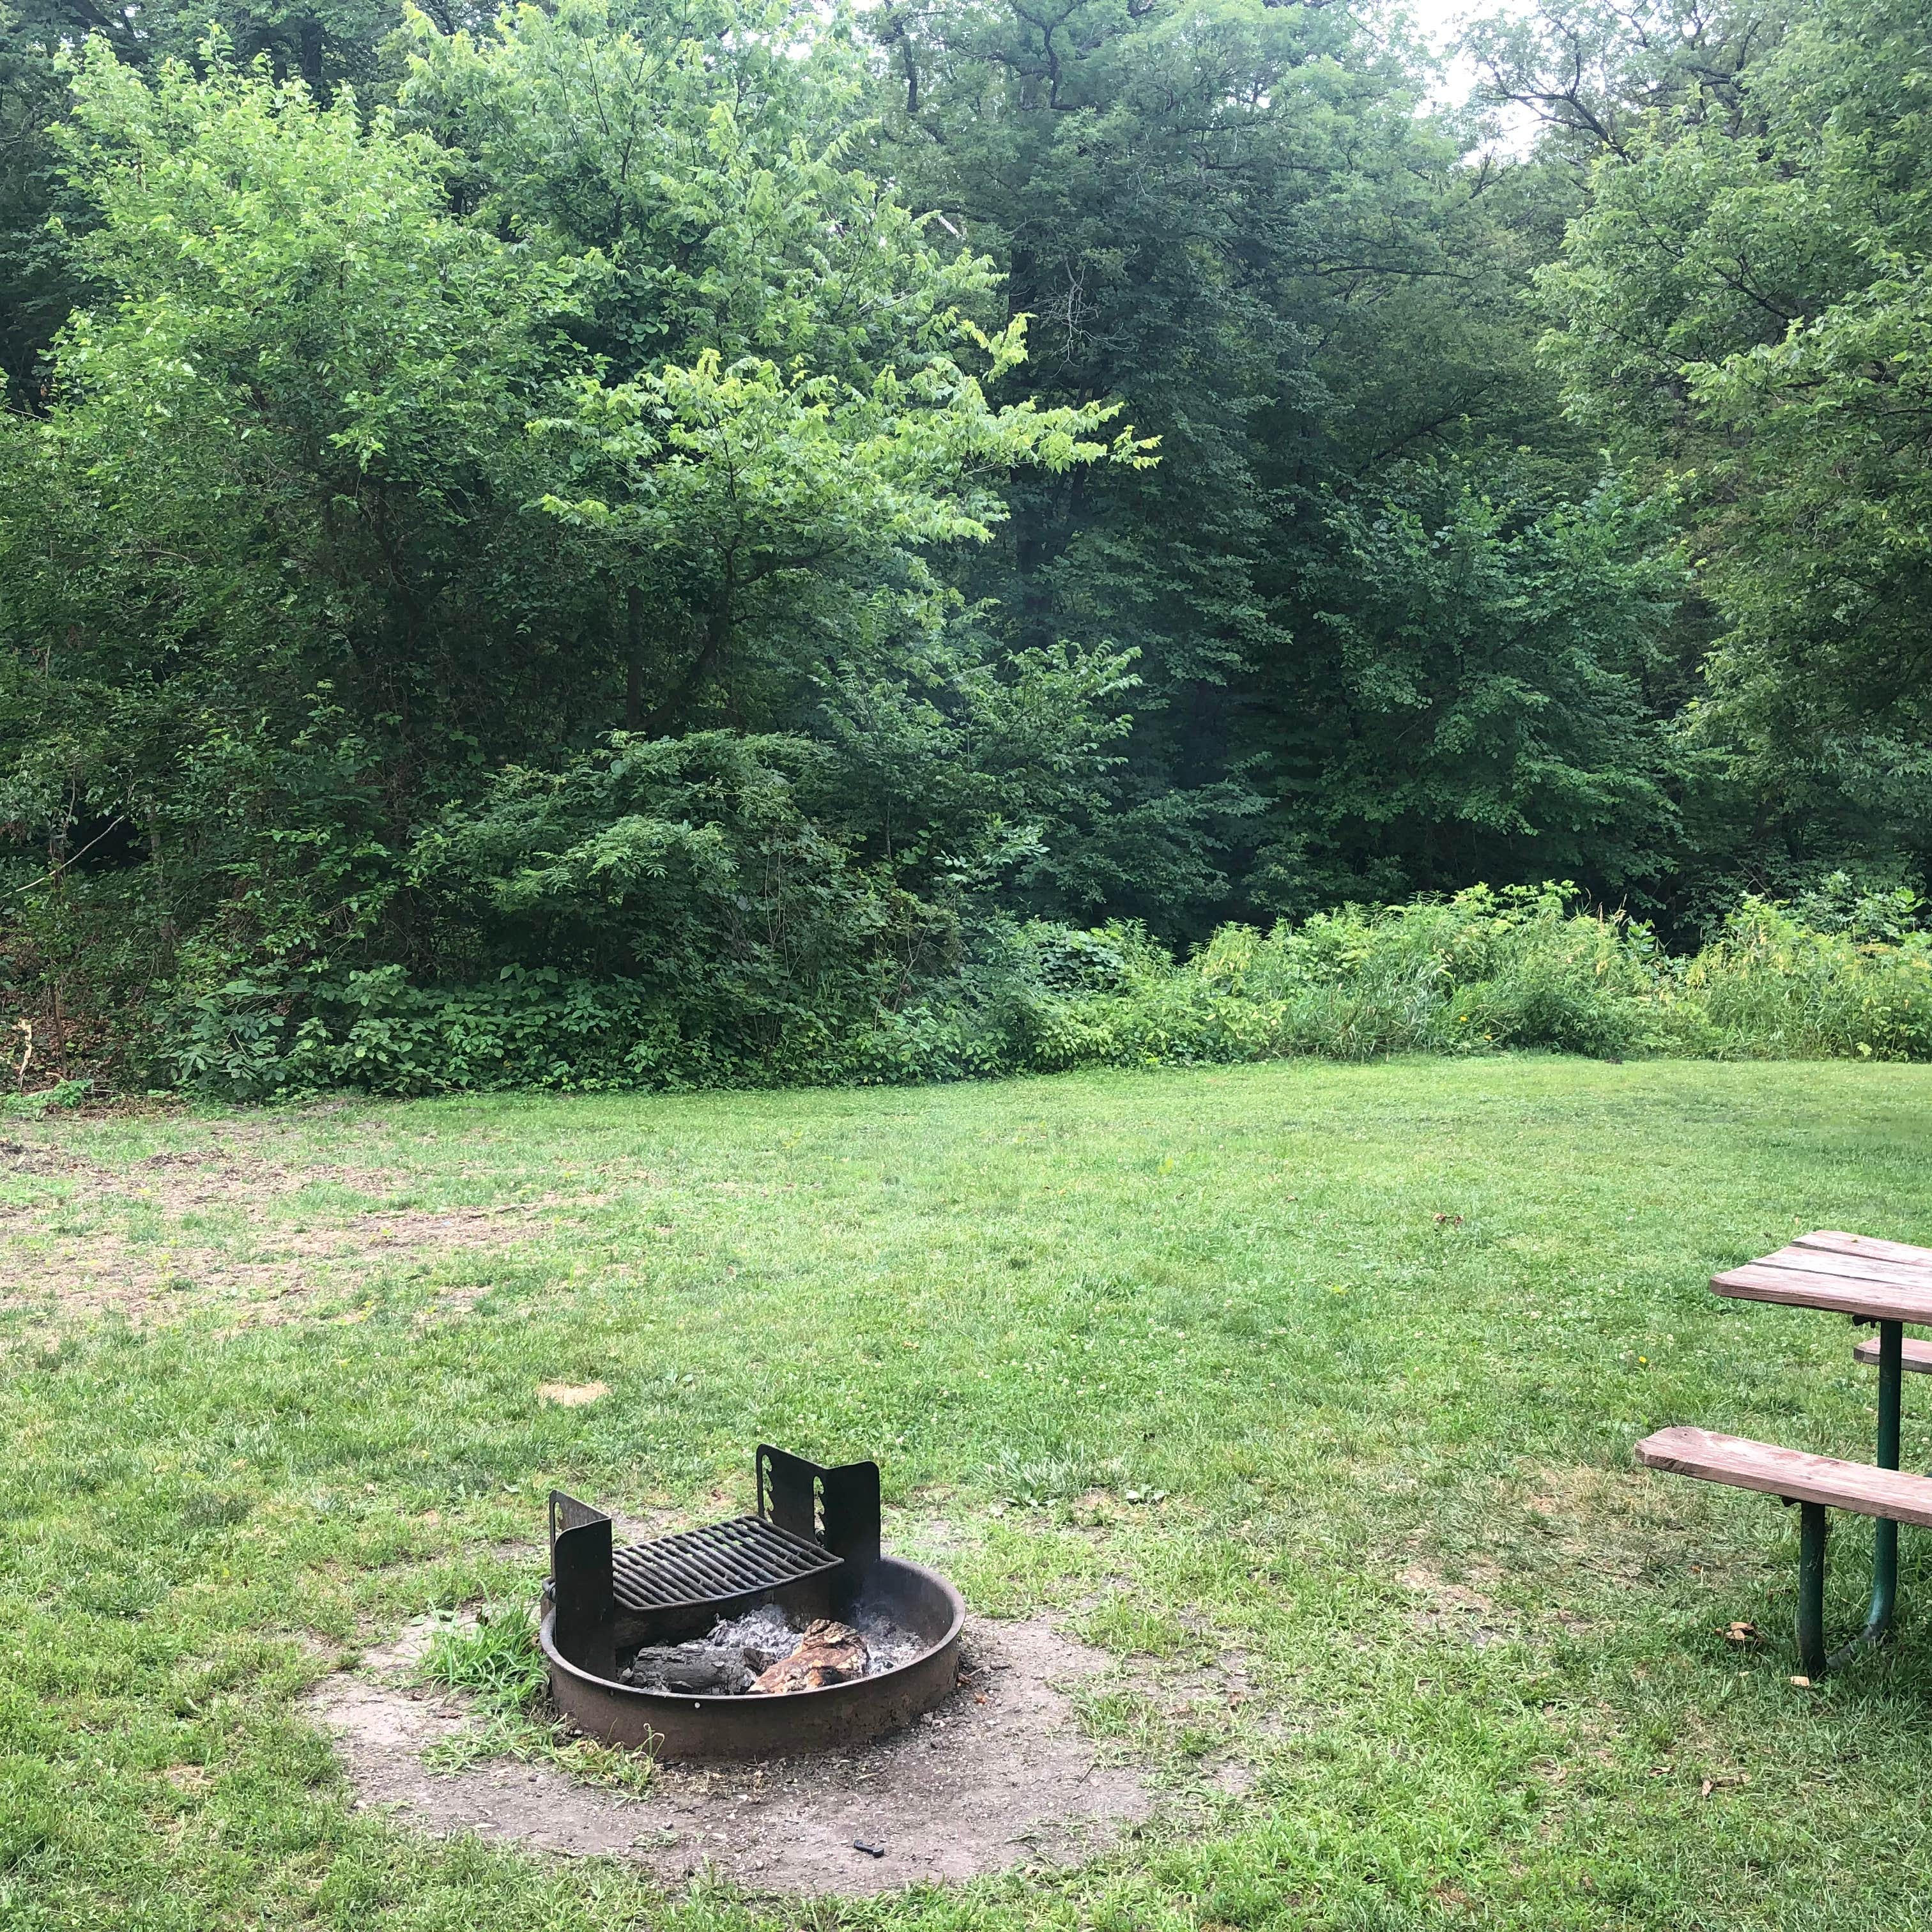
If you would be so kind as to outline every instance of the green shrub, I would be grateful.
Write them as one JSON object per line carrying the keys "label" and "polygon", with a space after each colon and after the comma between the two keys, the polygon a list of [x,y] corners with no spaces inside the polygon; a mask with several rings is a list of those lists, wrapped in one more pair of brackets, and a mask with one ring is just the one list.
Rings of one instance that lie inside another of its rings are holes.
{"label": "green shrub", "polygon": [[923,976],[855,941],[826,949],[811,970],[788,970],[774,950],[643,975],[512,964],[476,986],[418,985],[396,965],[294,986],[239,980],[174,1010],[164,1052],[181,1084],[238,1098],[347,1087],[389,1094],[520,1086],[612,1090],[802,1084],[902,1084],[1084,1068],[1227,1063],[1302,1054],[1361,1060],[1396,1053],[1534,1050],[1609,1057],[1662,1052],[1702,1056],[1932,1058],[1932,939],[1912,926],[1892,939],[1813,929],[1788,908],[1748,899],[1696,956],[1672,959],[1640,922],[1580,909],[1570,887],[1486,889],[1384,908],[1349,908],[1267,932],[1231,924],[1180,962],[1132,925],[1082,932],[1040,922],[988,923]]}

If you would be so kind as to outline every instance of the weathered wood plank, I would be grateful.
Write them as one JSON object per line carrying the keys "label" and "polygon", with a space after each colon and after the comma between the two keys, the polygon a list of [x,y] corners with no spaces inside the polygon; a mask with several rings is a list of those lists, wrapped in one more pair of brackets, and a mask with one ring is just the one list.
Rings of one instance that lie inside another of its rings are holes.
{"label": "weathered wood plank", "polygon": [[1868,1280],[1898,1286],[1932,1287],[1932,1268],[1871,1256],[1846,1255],[1834,1251],[1810,1250],[1795,1244],[1758,1258],[1750,1265],[1779,1268],[1852,1280]]}
{"label": "weathered wood plank", "polygon": [[[1901,1347],[1901,1367],[1905,1372],[1932,1374],[1932,1342],[1908,1338],[1903,1340]],[[1877,1338],[1873,1337],[1857,1342],[1852,1351],[1856,1363],[1873,1367],[1879,1364],[1880,1343]]]}
{"label": "weathered wood plank", "polygon": [[1636,1445],[1637,1459],[1648,1467],[1793,1500],[1819,1502],[1869,1516],[1932,1528],[1932,1478],[1880,1468],[1688,1426],[1660,1430]]}
{"label": "weathered wood plank", "polygon": [[1819,1229],[1798,1237],[1793,1245],[1802,1248],[1874,1257],[1892,1262],[1918,1264],[1932,1268],[1932,1247],[1924,1247],[1838,1231]]}
{"label": "weathered wood plank", "polygon": [[1754,1263],[1713,1277],[1710,1286],[1720,1295],[1857,1316],[1874,1320],[1896,1320],[1918,1324],[1932,1324],[1932,1287],[1916,1288],[1855,1280]]}

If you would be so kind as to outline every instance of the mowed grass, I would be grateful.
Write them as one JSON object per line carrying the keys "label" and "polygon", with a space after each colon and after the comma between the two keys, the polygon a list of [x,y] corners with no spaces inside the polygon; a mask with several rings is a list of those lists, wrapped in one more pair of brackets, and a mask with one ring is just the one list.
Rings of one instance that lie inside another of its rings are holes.
{"label": "mowed grass", "polygon": [[[1632,1442],[1678,1420],[1868,1458],[1874,1394],[1842,1319],[1714,1298],[1707,1276],[1814,1226],[1932,1239],[1932,1068],[1519,1060],[1094,1076],[922,1090],[609,1100],[514,1097],[9,1127],[14,1138],[136,1177],[229,1135],[310,1185],[166,1210],[41,1166],[0,1184],[18,1256],[113,1238],[176,1284],[139,1316],[28,1294],[0,1324],[0,1926],[109,1928],[916,1928],[921,1932],[1287,1927],[1900,1928],[1932,1922],[1932,1561],[1906,1531],[1900,1641],[1812,1692],[1790,1684],[1795,1523],[1773,1502],[1634,1472]],[[978,1609],[1042,1610],[1132,1664],[1086,1718],[1168,1783],[1173,1818],[1093,1865],[846,1904],[748,1901],[716,1885],[665,1894],[624,1867],[422,1840],[358,1812],[298,1697],[321,1674],[412,1616],[530,1589],[545,1492],[555,1484],[631,1510],[743,1508],[758,1440],[832,1460],[877,1454],[900,1541],[938,1549]],[[264,1313],[241,1288],[201,1294],[182,1252],[243,1258],[351,1220],[544,1203],[517,1241],[338,1259],[309,1298]],[[1868,1536],[1837,1518],[1832,1609],[1841,1629],[1860,1613]],[[1246,1660],[1247,1701],[1150,1695],[1226,1651]],[[1191,1768],[1231,1753],[1256,1768],[1248,1796],[1211,1798]],[[1923,1383],[1908,1386],[1905,1464],[1932,1460]],[[578,1408],[544,1401],[539,1384],[600,1382],[609,1394]],[[1761,1624],[1766,1648],[1727,1646],[1732,1619]]]}

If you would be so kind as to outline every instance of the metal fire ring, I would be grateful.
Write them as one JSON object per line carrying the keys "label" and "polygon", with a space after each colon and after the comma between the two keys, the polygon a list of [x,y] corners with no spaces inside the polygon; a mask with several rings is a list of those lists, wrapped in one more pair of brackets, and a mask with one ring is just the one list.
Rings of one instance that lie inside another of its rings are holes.
{"label": "metal fire ring", "polygon": [[[608,1514],[556,1491],[550,1504],[551,1572],[539,1634],[556,1704],[586,1732],[668,1757],[755,1756],[853,1746],[906,1725],[954,1688],[964,1604],[950,1581],[921,1565],[880,1553],[880,1472],[872,1462],[827,1468],[762,1444],[756,1452],[757,1514],[628,1546],[616,1545]],[[912,1660],[873,1675],[802,1692],[699,1696],[642,1688],[618,1681],[618,1655],[641,1644],[676,1642],[766,1604],[803,1624],[815,1618],[880,1615],[926,1646]]]}
{"label": "metal fire ring", "polygon": [[841,1684],[784,1694],[694,1696],[638,1688],[593,1676],[560,1655],[554,1641],[554,1610],[546,1609],[539,1633],[557,1706],[584,1730],[616,1744],[650,1750],[660,1758],[781,1755],[856,1746],[902,1727],[944,1700],[956,1687],[964,1605],[956,1588],[938,1573],[904,1559],[881,1557],[872,1571],[875,1593],[892,1606],[914,1595],[945,1606],[944,1633],[920,1657],[892,1670]]}

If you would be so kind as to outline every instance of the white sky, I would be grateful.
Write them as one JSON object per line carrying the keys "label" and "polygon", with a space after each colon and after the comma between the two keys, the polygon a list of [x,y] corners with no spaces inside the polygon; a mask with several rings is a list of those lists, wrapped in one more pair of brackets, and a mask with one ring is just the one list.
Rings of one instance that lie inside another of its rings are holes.
{"label": "white sky", "polygon": [[[1445,54],[1465,22],[1472,16],[1502,12],[1524,14],[1533,10],[1534,0],[1381,0],[1390,12],[1401,12],[1434,45],[1438,53]],[[1465,58],[1448,59],[1435,98],[1444,104],[1460,105],[1467,98],[1478,77],[1473,64]],[[1502,138],[1496,145],[1504,149],[1526,150],[1537,128],[1533,116],[1504,112]]]}
{"label": "white sky", "polygon": [[1455,37],[1463,20],[1474,13],[1494,10],[1480,0],[1394,0],[1388,10],[1403,14],[1442,50],[1445,49]]}

